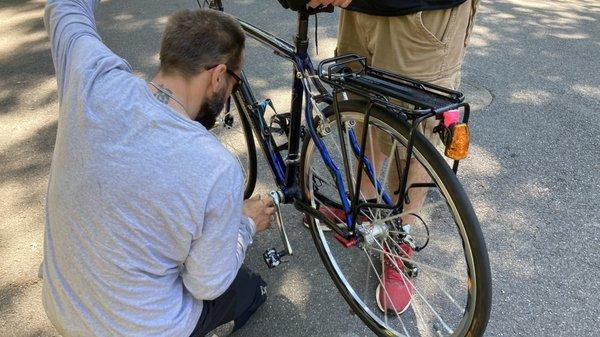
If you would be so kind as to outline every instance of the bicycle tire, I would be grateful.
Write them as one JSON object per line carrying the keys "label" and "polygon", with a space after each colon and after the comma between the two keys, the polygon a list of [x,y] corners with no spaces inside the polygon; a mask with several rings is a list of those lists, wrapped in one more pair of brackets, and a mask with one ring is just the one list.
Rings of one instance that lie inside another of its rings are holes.
{"label": "bicycle tire", "polygon": [[[476,215],[468,198],[457,177],[437,150],[420,132],[416,137],[414,144],[414,151],[420,154],[434,174],[438,178],[435,183],[445,189],[460,218],[466,238],[466,245],[470,250],[474,265],[473,294],[468,296],[475,296],[474,308],[468,308],[470,317],[467,323],[461,325],[463,329],[455,332],[452,336],[482,336],[485,330],[489,318],[491,306],[491,275],[486,247]],[[359,303],[355,297],[356,293],[343,282],[344,275],[338,274],[323,242],[314,218],[308,215],[311,235],[320,257],[335,285],[345,300],[352,309],[371,330],[380,336],[403,336],[389,330],[374,319]],[[404,139],[408,139],[410,128],[407,122],[396,115],[375,106],[371,112],[371,116],[388,124],[401,135]],[[300,184],[305,202],[309,203],[311,198],[308,194],[307,155],[309,148],[313,142],[310,137],[306,137],[303,144],[300,173]],[[340,115],[350,112],[364,114],[366,103],[362,101],[352,100],[339,102],[339,109]],[[325,117],[329,119],[333,118],[334,111],[330,106],[323,110]]]}
{"label": "bicycle tire", "polygon": [[[244,199],[249,199],[252,195],[255,187],[257,176],[257,159],[256,148],[253,133],[248,120],[246,116],[242,113],[240,113],[240,118],[242,122],[248,153],[249,164],[248,165],[247,179],[245,182]],[[238,108],[237,111],[241,111]]]}

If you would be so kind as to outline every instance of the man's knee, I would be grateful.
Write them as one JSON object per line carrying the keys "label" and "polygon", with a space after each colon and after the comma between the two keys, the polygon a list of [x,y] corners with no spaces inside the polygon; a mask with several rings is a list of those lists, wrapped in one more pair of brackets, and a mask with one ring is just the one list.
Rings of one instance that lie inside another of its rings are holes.
{"label": "man's knee", "polygon": [[239,289],[243,289],[243,298],[240,298],[240,305],[236,314],[234,331],[242,327],[249,319],[267,299],[267,285],[261,276],[251,271],[247,267],[242,267],[239,272],[240,276],[237,280],[239,283]]}
{"label": "man's knee", "polygon": [[265,302],[267,298],[267,284],[260,275],[252,273],[251,276],[251,281],[254,287],[254,298],[248,310],[252,310],[252,313]]}

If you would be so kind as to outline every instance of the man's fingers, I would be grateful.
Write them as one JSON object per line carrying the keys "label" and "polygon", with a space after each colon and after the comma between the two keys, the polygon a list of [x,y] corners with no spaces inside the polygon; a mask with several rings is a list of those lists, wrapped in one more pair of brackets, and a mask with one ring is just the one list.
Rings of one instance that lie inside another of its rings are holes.
{"label": "man's fingers", "polygon": [[269,195],[267,195],[263,198],[262,199],[263,201],[267,207],[271,207],[274,206],[274,202],[272,197]]}
{"label": "man's fingers", "polygon": [[331,4],[344,8],[348,6],[350,4],[352,0],[310,0],[308,4],[309,7],[314,8],[318,7],[320,5],[326,6]]}
{"label": "man's fingers", "polygon": [[326,6],[335,1],[333,0],[311,0],[308,4],[309,7],[314,8],[318,7],[320,5]]}
{"label": "man's fingers", "polygon": [[336,5],[340,7],[345,8],[353,1],[351,0],[340,0],[336,2]]}
{"label": "man's fingers", "polygon": [[316,8],[317,7],[321,4],[323,3],[323,1],[317,0],[311,0],[310,2],[309,0],[308,6],[312,8]]}

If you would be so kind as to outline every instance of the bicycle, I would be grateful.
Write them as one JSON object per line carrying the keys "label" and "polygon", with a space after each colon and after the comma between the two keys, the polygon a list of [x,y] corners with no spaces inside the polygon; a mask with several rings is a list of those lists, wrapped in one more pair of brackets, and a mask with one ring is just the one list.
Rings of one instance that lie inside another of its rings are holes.
{"label": "bicycle", "polygon": [[[298,30],[293,45],[265,31],[237,18],[245,33],[294,65],[291,107],[290,113],[272,115],[268,124],[266,118],[267,107],[274,107],[269,99],[257,101],[244,73],[237,91],[232,94],[236,109],[227,108],[213,133],[232,148],[232,139],[246,148],[233,150],[246,172],[244,197],[250,197],[255,187],[257,166],[256,139],[270,168],[279,190],[270,193],[277,208],[277,224],[285,249],[281,251],[271,248],[262,255],[269,268],[279,266],[282,257],[294,254],[279,211],[281,204],[291,204],[307,215],[311,234],[322,261],[339,291],[352,309],[373,332],[380,336],[482,336],[489,318],[491,303],[491,276],[486,247],[478,221],[469,200],[456,176],[459,161],[465,157],[468,144],[469,105],[461,93],[370,67],[359,55],[344,55],[324,60],[315,69],[308,53],[308,24],[310,16],[321,12],[333,12],[333,6],[298,10]],[[411,301],[408,310],[402,314],[381,305],[373,296],[376,285],[389,298],[384,282],[386,269],[377,265],[390,262],[411,292]],[[452,167],[417,129],[427,117],[441,120],[435,130],[445,141],[445,155],[453,159]],[[391,148],[385,153],[384,160],[377,160],[375,137],[391,142]],[[409,184],[409,175],[419,167],[428,177]],[[206,0],[210,8],[223,11],[221,0]],[[418,189],[422,197],[420,202],[411,199]],[[283,143],[275,138],[285,138]]]}

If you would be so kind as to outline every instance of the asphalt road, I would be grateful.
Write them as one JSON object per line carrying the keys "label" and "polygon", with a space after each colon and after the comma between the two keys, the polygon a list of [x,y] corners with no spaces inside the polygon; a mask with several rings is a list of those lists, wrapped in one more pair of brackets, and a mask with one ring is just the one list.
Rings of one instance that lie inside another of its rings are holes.
{"label": "asphalt road", "polygon": [[[597,336],[600,317],[600,149],[600,121],[600,3],[592,0],[544,1],[500,0],[482,2],[464,68],[463,82],[471,98],[478,101],[479,108],[471,119],[472,153],[458,173],[476,208],[488,245],[494,281],[493,310],[486,336]],[[43,1],[2,0],[0,10],[0,336],[50,336],[57,335],[44,315],[40,299],[41,287],[37,275],[43,241],[43,201],[56,128],[57,103],[53,69],[41,17]],[[283,213],[297,254],[277,270],[268,270],[259,256],[265,248],[281,245],[275,230],[257,237],[248,257],[249,266],[264,276],[270,286],[270,300],[237,336],[370,336],[357,317],[352,315],[321,264],[307,230],[302,227],[302,215],[287,205]],[[194,1],[110,1],[103,1],[97,12],[98,26],[105,43],[133,66],[141,77],[152,77],[157,65],[157,53],[166,17],[177,9],[191,7]],[[271,97],[280,112],[289,108],[290,65],[252,43],[248,44],[247,71],[258,97]],[[226,10],[282,37],[291,39],[295,26],[294,14],[281,9],[276,1],[225,0]],[[335,44],[337,14],[319,16],[319,59],[332,55]],[[265,193],[273,188],[266,170],[261,170],[257,190]]]}

